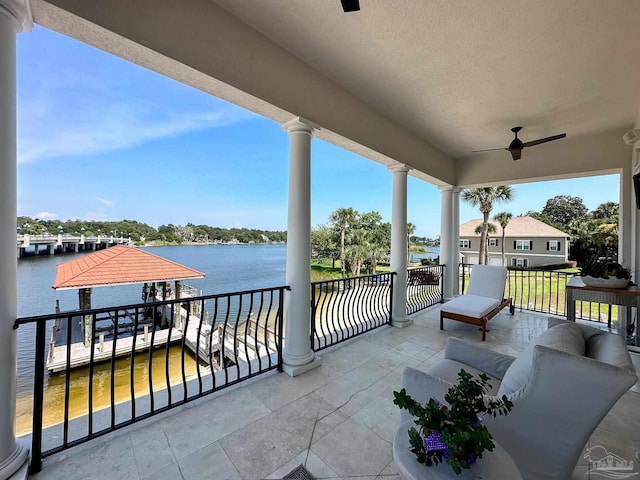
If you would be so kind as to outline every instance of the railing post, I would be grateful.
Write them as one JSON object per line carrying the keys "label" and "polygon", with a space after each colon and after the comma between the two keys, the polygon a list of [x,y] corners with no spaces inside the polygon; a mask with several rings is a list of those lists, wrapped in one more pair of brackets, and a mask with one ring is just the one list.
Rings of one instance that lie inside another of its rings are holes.
{"label": "railing post", "polygon": [[394,281],[394,277],[396,274],[395,272],[391,272],[390,275],[390,280],[389,301],[389,319],[388,323],[389,325],[393,325],[393,319],[392,315],[393,309],[393,299]]}
{"label": "railing post", "polygon": [[445,278],[445,274],[446,270],[445,265],[440,265],[441,278],[440,287],[440,303],[444,303],[444,292]]}
{"label": "railing post", "polygon": [[466,266],[463,262],[462,265],[462,289],[461,294],[463,294],[465,293],[466,285]]}
{"label": "railing post", "polygon": [[36,325],[35,365],[34,380],[33,403],[32,435],[31,458],[31,462],[30,469],[31,473],[37,473],[41,471],[42,465],[42,430],[43,408],[44,382],[45,361],[46,325],[46,321],[40,320]]}
{"label": "railing post", "polygon": [[[279,295],[278,310],[279,308],[278,322],[278,326],[277,333],[278,331],[277,354],[277,369],[279,372],[283,372],[283,324],[284,302],[284,290],[290,290],[290,287],[286,287],[284,288],[280,288]],[[223,342],[223,355],[224,353],[224,340]]]}
{"label": "railing post", "polygon": [[311,283],[311,292],[310,305],[311,309],[310,322],[310,342],[311,348],[315,351],[314,344],[315,346],[316,328],[316,314],[317,310],[316,295],[316,285],[313,283]]}

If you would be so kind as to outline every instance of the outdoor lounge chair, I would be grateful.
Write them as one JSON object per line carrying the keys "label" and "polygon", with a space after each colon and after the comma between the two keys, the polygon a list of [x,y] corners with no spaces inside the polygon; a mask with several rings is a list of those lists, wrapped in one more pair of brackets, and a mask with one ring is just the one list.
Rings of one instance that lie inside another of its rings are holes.
{"label": "outdoor lounge chair", "polygon": [[[423,403],[432,397],[442,401],[449,387],[459,381],[458,374],[461,369],[476,376],[481,373],[488,374],[491,387],[487,393],[488,399],[506,396],[514,405],[507,416],[484,416],[484,422],[496,442],[506,450],[515,462],[525,480],[562,480],[581,477],[571,475],[581,456],[590,461],[605,462],[598,457],[588,458],[594,444],[586,445],[595,429],[617,401],[638,379],[623,336],[572,322],[565,321],[540,334],[515,358],[454,338],[447,339],[444,357],[426,371],[421,371],[408,367],[404,370],[402,387],[417,401]],[[629,470],[617,469],[605,470],[606,463],[600,473],[604,477],[606,472],[620,474],[609,478],[622,478]],[[401,414],[401,424],[411,419],[411,415],[403,410]],[[616,422],[629,420],[620,415]]]}
{"label": "outdoor lounge chair", "polygon": [[510,313],[514,315],[514,307],[511,299],[505,299],[504,294],[507,271],[505,267],[481,265],[475,265],[472,269],[470,280],[466,293],[443,304],[440,314],[440,329],[443,330],[444,318],[448,318],[470,324],[480,326],[482,330],[482,342],[486,337],[486,323],[506,306],[510,306]]}

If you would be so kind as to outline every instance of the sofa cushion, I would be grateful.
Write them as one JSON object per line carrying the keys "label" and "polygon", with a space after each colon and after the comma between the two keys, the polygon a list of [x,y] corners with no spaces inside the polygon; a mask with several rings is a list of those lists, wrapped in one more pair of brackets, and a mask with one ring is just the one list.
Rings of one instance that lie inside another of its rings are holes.
{"label": "sofa cushion", "polygon": [[457,361],[448,359],[442,359],[427,370],[429,374],[453,384],[457,384],[459,381],[458,374],[462,368],[463,369],[474,376],[477,381],[480,374],[485,373],[489,378],[489,389],[485,394],[493,396],[497,394],[500,383],[500,380],[473,367]]}
{"label": "sofa cushion", "polygon": [[500,305],[501,301],[493,298],[468,294],[455,298],[449,301],[442,306],[441,310],[445,312],[449,312],[476,318],[481,318],[489,313],[498,306]]}
{"label": "sofa cushion", "polygon": [[526,386],[533,373],[532,369],[533,365],[534,346],[540,345],[581,356],[585,356],[585,340],[581,330],[577,324],[571,322],[550,328],[537,337],[520,353],[507,370],[503,378],[498,392],[498,396],[513,394]]}
{"label": "sofa cushion", "polygon": [[586,342],[586,348],[585,352],[586,356],[605,363],[630,370],[634,369],[633,364],[626,348],[621,348],[616,344],[624,343],[623,337],[616,335],[611,335],[605,332],[599,332],[589,337]]}

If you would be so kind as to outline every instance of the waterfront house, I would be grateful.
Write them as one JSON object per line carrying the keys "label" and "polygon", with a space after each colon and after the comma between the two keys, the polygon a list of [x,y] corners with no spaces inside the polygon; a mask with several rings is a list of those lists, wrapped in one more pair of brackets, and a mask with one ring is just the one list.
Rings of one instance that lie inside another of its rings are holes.
{"label": "waterfront house", "polygon": [[[526,268],[548,265],[558,265],[567,263],[569,250],[569,236],[565,233],[538,220],[527,216],[512,218],[505,229],[504,244],[504,266]],[[482,219],[474,219],[460,225],[460,237],[459,244],[463,263],[478,264],[480,234],[475,231],[482,223]],[[494,225],[496,233],[488,236],[487,241],[488,265],[503,265],[502,251],[503,247],[502,229],[499,223],[494,220],[488,222]]]}
{"label": "waterfront house", "polygon": [[[148,430],[137,441],[113,442],[81,463],[94,475],[141,479],[144,466],[169,461],[164,478],[187,478],[190,454],[221,460],[214,471],[224,477],[228,451],[239,468],[252,461],[270,465],[290,446],[272,447],[297,433],[288,428],[292,420],[315,412],[328,416],[316,433],[332,432],[316,442],[313,461],[332,445],[338,448],[334,464],[344,477],[359,474],[339,468],[340,462],[353,462],[364,476],[386,475],[390,448],[373,425],[387,418],[388,398],[378,393],[386,384],[372,385],[372,378],[394,380],[402,363],[428,362],[427,350],[442,350],[438,331],[409,329],[414,318],[407,314],[407,176],[437,185],[441,192],[440,259],[444,269],[442,284],[445,301],[458,294],[459,222],[459,192],[465,188],[617,173],[620,179],[620,262],[631,265],[634,279],[639,277],[640,235],[633,185],[634,174],[640,170],[640,57],[634,49],[640,42],[640,9],[634,1],[568,0],[512,3],[501,0],[450,2],[378,2],[362,0],[360,11],[345,13],[339,0],[180,0],[0,0],[0,353],[0,478],[7,478],[22,467],[30,450],[14,436],[15,374],[17,161],[16,154],[16,38],[39,24],[238,105],[281,124],[289,140],[289,171],[285,329],[282,359],[284,372],[268,386],[234,390],[236,423],[215,416],[218,410],[205,407],[201,417],[175,420],[164,432]],[[311,163],[314,137],[357,153],[388,168],[392,194],[392,313],[395,330],[384,334],[378,344],[359,344],[355,351],[323,366],[310,337],[310,297]],[[626,397],[627,412],[608,424],[604,437],[634,440],[640,427],[637,392]],[[513,348],[507,341],[537,334],[532,322],[524,318],[525,327],[503,332],[498,349]],[[327,409],[327,397],[335,407],[354,398],[361,402],[383,396],[369,411],[347,408],[339,412]],[[170,452],[161,449],[180,435],[173,433],[187,427],[191,450],[172,443]],[[508,152],[515,126],[524,126],[518,138],[536,144]],[[392,355],[364,365],[359,359],[372,357],[371,350],[387,351],[390,344],[397,348]],[[303,401],[288,405],[287,395],[270,398],[272,392],[306,391]],[[338,375],[345,389],[318,389],[318,381]],[[235,442],[210,443],[226,426],[234,427]],[[137,466],[126,442],[148,453]],[[537,145],[535,141],[566,132],[566,138]],[[99,473],[93,470],[103,458],[113,459]],[[258,423],[250,433],[239,428],[251,420]],[[360,456],[351,453],[360,446],[367,451]],[[253,402],[257,397],[269,403],[269,407]]]}

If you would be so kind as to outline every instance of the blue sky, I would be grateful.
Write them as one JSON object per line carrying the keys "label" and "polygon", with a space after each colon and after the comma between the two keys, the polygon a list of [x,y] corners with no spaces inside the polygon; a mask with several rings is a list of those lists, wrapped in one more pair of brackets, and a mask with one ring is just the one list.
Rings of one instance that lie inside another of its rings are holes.
{"label": "blue sky", "polygon": [[[163,224],[207,224],[212,226],[286,230],[287,214],[288,137],[279,124],[238,107],[37,25],[32,32],[18,35],[18,214],[41,218],[101,220],[135,219],[156,227]],[[326,223],[332,210],[349,206],[361,212],[378,211],[387,222],[391,220],[391,174],[384,166],[314,138],[312,149],[312,225]],[[494,212],[509,211],[515,215],[542,209],[549,198],[562,194],[582,197],[589,210],[606,201],[619,201],[619,176],[612,175],[514,186],[515,198],[510,203],[496,205]],[[409,176],[408,185],[408,220],[416,225],[416,235],[435,237],[440,229],[440,192],[435,186]],[[461,223],[480,216],[475,208],[461,202]]]}

